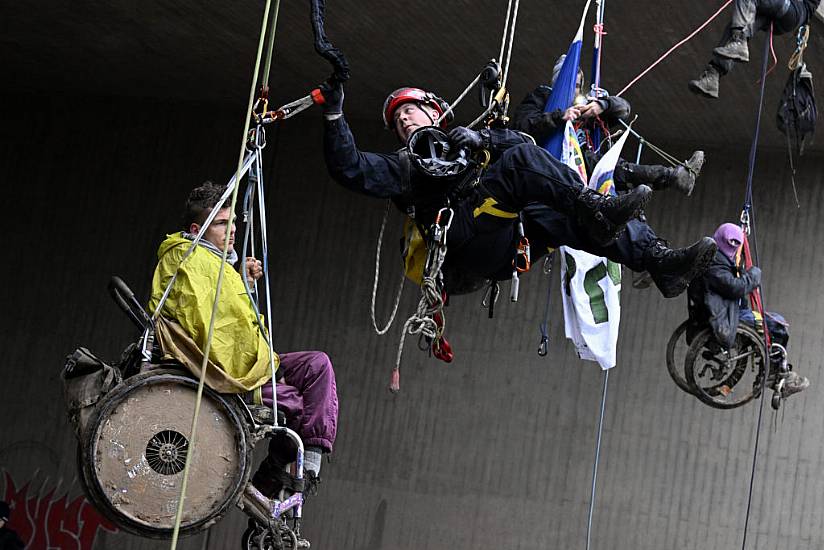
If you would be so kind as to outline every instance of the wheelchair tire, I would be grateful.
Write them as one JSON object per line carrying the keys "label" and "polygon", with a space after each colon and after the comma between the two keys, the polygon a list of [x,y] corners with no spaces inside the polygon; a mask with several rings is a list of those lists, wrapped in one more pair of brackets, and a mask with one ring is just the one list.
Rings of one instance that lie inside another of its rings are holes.
{"label": "wheelchair tire", "polygon": [[[103,515],[125,530],[144,537],[167,538],[172,535],[189,441],[198,383],[183,371],[156,370],[132,376],[110,392],[98,405],[81,444],[81,480],[90,499]],[[186,499],[180,529],[181,536],[194,534],[214,524],[238,499],[249,478],[252,446],[248,428],[241,412],[232,400],[204,387],[198,424],[197,448],[190,465]]]}
{"label": "wheelchair tire", "polygon": [[[684,347],[684,356],[688,351],[688,347],[685,340],[687,331],[690,321],[686,320],[677,327],[673,333],[667,345],[666,356],[667,369],[672,379],[680,389],[689,394],[694,395],[692,389],[685,378],[686,358],[682,358],[678,351],[680,347]],[[679,345],[683,338],[683,342],[681,346]]]}
{"label": "wheelchair tire", "polygon": [[[752,328],[743,324],[739,324],[736,335],[736,359],[723,362],[719,359],[709,363],[705,353],[714,359],[722,357],[707,346],[719,346],[711,329],[707,328],[699,333],[692,342],[686,360],[686,379],[694,395],[705,404],[720,409],[731,409],[744,405],[760,394],[762,381],[767,371],[768,360],[765,346],[762,337]],[[746,375],[749,370],[755,372],[754,381],[735,389]],[[712,370],[711,377],[706,376],[706,370]]]}

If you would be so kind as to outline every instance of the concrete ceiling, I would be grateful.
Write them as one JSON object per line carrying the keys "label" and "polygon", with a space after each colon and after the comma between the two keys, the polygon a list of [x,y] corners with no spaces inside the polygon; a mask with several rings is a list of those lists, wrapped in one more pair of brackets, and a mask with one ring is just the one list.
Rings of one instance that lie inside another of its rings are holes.
{"label": "concrete ceiling", "polygon": [[[180,0],[173,2],[154,0],[45,0],[39,3],[5,2],[0,7],[0,60],[5,73],[4,91],[15,93],[86,94],[124,96],[124,109],[131,97],[182,98],[245,105],[263,9],[263,1]],[[349,117],[380,121],[380,105],[387,92],[401,85],[416,84],[452,99],[499,50],[507,0],[424,0],[401,2],[394,0],[328,1],[326,30],[331,41],[348,55],[353,76],[348,86],[346,109]],[[687,90],[686,82],[700,73],[729,15],[729,9],[624,94],[640,117],[635,127],[649,139],[671,144],[749,147],[756,112],[763,33],[751,45],[752,63],[742,65],[722,81],[721,100],[697,98]],[[645,0],[606,1],[606,35],[603,60],[603,85],[615,93],[670,47],[704,22],[723,3],[719,1]],[[577,25],[584,2],[521,0],[509,85],[514,102],[549,75],[554,58],[566,49]],[[329,74],[328,64],[313,52],[308,2],[282,2],[272,77],[273,101],[279,104],[303,95]],[[786,61],[794,46],[793,36],[775,37],[778,66],[768,79],[762,144],[775,148],[785,147],[784,137],[775,129],[774,114],[787,73]],[[816,20],[806,57],[813,74],[821,75],[823,44],[815,34],[824,27]],[[458,120],[474,119],[476,103],[466,100],[458,111]],[[585,68],[590,63],[592,32],[585,39]]]}

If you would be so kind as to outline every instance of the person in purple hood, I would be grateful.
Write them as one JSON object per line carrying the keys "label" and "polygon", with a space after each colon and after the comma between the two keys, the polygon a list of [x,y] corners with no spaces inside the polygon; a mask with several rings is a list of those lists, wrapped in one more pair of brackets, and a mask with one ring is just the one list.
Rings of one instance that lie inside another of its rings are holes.
{"label": "person in purple hood", "polygon": [[[724,223],[717,228],[713,236],[718,248],[715,256],[709,267],[702,276],[692,281],[688,288],[688,301],[689,317],[695,327],[710,326],[719,342],[728,348],[733,346],[739,321],[755,328],[756,322],[755,315],[749,305],[748,295],[761,284],[761,270],[756,266],[746,269],[739,265],[739,256],[744,240],[744,233],[738,225],[731,223]],[[786,350],[789,336],[787,321],[778,313],[766,312],[766,323],[773,343],[782,345]],[[782,398],[806,389],[810,383],[808,379],[790,370],[781,390]]]}

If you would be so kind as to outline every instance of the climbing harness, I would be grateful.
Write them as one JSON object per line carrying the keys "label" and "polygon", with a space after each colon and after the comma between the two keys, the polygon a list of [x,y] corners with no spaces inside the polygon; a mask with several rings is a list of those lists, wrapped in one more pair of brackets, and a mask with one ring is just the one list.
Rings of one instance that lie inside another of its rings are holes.
{"label": "climbing harness", "polygon": [[[419,128],[409,137],[406,149],[401,152],[401,161],[430,177],[458,180],[445,195],[442,205],[431,228],[422,228],[412,205],[407,213],[414,220],[418,231],[426,243],[426,258],[421,279],[421,297],[415,313],[407,319],[402,329],[395,366],[392,372],[390,390],[394,393],[399,391],[399,371],[406,334],[419,334],[419,348],[431,351],[435,357],[449,363],[453,357],[451,347],[444,337],[445,318],[443,309],[447,300],[442,269],[447,250],[446,239],[454,214],[452,206],[465,199],[477,185],[491,158],[490,152],[483,150],[474,158],[464,149],[454,150],[446,134],[435,126]],[[503,61],[503,67],[497,59],[490,60],[454,101],[448,103],[433,96],[432,100],[438,101],[439,121],[448,122],[453,116],[454,108],[477,86],[483,112],[466,127],[471,128],[481,123],[486,127],[505,124],[509,98],[505,87],[508,75],[520,0],[509,0],[498,59]],[[384,334],[389,330],[395,317],[403,286],[403,277],[386,327],[378,328],[375,309],[379,272],[380,253],[388,211],[388,204],[378,238],[371,310],[373,326],[378,334]],[[521,238],[516,245],[513,261],[513,301],[517,300],[517,274],[529,268],[529,244],[521,227]],[[414,259],[414,225],[412,238],[408,238],[404,258],[407,270],[406,275],[414,280],[415,274],[409,271],[410,265],[418,266]],[[385,126],[390,127],[387,112],[393,109],[391,102],[395,93],[406,93],[407,89],[400,89],[390,95],[384,105],[383,114]]]}

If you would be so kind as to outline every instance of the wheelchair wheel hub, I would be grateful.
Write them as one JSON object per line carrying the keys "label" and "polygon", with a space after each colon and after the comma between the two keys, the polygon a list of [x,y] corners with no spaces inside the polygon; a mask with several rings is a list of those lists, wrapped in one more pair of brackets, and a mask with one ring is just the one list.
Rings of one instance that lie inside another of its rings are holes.
{"label": "wheelchair wheel hub", "polygon": [[179,432],[172,430],[163,430],[152,437],[146,447],[145,454],[149,466],[155,471],[163,475],[173,475],[179,473],[184,469],[189,445],[188,439]]}

